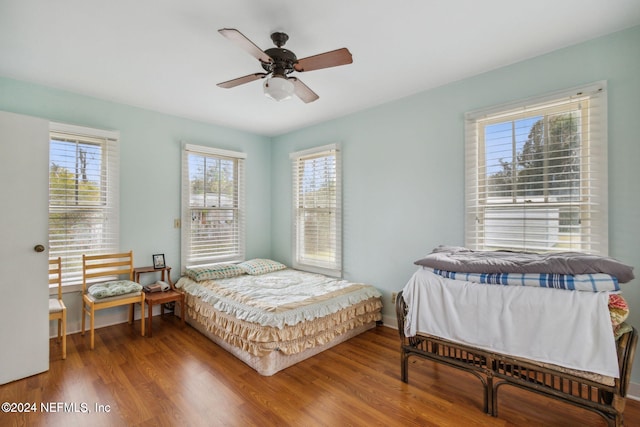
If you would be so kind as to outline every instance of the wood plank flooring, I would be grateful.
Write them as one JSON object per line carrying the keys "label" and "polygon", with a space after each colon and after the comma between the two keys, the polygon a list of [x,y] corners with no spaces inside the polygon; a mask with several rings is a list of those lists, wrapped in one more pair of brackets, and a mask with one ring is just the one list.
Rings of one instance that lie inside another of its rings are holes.
{"label": "wood plank flooring", "polygon": [[[37,411],[29,413],[0,413],[0,426],[335,426],[462,426],[606,426],[604,420],[597,414],[511,387],[501,387],[498,419],[482,413],[482,388],[478,380],[470,374],[415,358],[411,360],[408,385],[400,381],[399,338],[394,328],[378,327],[270,377],[263,377],[172,315],[153,319],[153,338],[139,336],[139,322],[133,326],[122,324],[96,330],[96,350],[89,350],[89,336],[68,335],[68,355],[66,360],[61,360],[59,344],[51,340],[51,370],[42,374],[0,386],[0,402],[34,403]],[[640,425],[640,402],[628,400],[624,418],[628,426]]]}

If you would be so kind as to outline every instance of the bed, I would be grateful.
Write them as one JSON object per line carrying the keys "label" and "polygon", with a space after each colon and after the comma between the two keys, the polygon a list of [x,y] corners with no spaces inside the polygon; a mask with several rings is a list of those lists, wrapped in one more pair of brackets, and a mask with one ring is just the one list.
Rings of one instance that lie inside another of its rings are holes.
{"label": "bed", "polygon": [[498,391],[504,384],[520,387],[594,411],[602,416],[611,425],[622,425],[625,402],[637,340],[637,330],[624,322],[630,310],[620,292],[619,284],[633,279],[633,269],[611,258],[572,253],[542,255],[516,252],[472,251],[465,248],[440,246],[417,262],[418,269],[398,295],[396,311],[401,342],[401,380],[408,382],[408,361],[411,356],[421,357],[467,371],[479,379],[483,385],[484,412],[498,416]]}
{"label": "bed", "polygon": [[381,319],[381,294],[371,285],[361,284],[292,269],[272,260],[256,259],[238,264],[229,264],[188,269],[175,285],[185,293],[186,312],[184,317],[188,323],[210,339],[264,376],[268,376],[319,353],[376,326]]}

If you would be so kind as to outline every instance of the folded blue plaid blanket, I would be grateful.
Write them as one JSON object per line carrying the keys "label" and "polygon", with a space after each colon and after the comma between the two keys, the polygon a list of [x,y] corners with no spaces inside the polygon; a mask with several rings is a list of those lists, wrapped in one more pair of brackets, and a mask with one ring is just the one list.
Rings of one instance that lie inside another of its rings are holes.
{"label": "folded blue plaid blanket", "polygon": [[526,286],[541,287],[571,290],[599,292],[602,291],[619,291],[620,289],[617,278],[608,274],[599,273],[591,274],[579,274],[575,275],[557,274],[521,273],[476,273],[454,272],[426,267],[422,267],[446,278],[484,284],[492,284],[518,286]]}

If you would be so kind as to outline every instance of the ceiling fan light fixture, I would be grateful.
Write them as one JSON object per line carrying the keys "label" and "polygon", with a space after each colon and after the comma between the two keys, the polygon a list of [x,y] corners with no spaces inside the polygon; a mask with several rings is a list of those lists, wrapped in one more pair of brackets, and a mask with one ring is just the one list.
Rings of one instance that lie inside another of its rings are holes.
{"label": "ceiling fan light fixture", "polygon": [[294,92],[294,84],[289,80],[285,77],[277,76],[273,76],[273,77],[266,79],[263,85],[264,95],[276,101],[281,101],[289,99],[293,96]]}

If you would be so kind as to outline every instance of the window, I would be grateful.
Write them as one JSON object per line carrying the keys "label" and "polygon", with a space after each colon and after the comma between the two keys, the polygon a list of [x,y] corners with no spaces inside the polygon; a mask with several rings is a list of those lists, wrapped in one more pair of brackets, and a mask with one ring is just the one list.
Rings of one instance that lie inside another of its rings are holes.
{"label": "window", "polygon": [[187,267],[225,262],[243,261],[245,256],[244,167],[245,154],[236,152],[186,144],[183,155],[182,267]]}
{"label": "window", "polygon": [[472,249],[491,250],[495,249],[545,251],[576,251],[606,255],[608,251],[607,216],[607,144],[606,83],[598,84],[490,110],[468,114],[466,124],[466,245]]}
{"label": "window", "polygon": [[293,211],[294,259],[293,264],[295,268],[333,275],[341,277],[341,220],[341,171],[339,151],[335,145],[332,145],[290,154],[293,164]]}
{"label": "window", "polygon": [[117,252],[119,248],[119,173],[118,132],[106,131],[56,123],[50,125],[49,186],[49,257],[62,257],[63,285],[79,284],[82,279],[82,254],[93,254]]}

